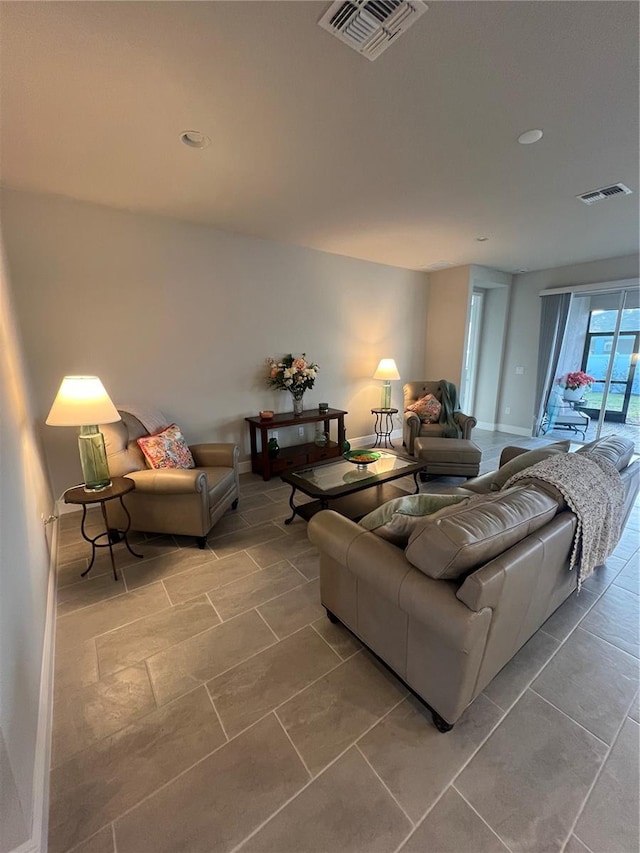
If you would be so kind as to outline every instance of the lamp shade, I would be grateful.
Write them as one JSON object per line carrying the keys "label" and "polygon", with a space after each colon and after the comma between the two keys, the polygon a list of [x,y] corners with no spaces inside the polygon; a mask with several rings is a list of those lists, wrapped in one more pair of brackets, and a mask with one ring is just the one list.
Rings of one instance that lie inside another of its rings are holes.
{"label": "lamp shade", "polygon": [[383,380],[399,380],[400,376],[394,359],[390,358],[381,359],[373,376],[374,379]]}
{"label": "lamp shade", "polygon": [[94,376],[67,376],[63,379],[46,421],[46,425],[61,426],[81,426],[115,422],[121,420],[120,415],[112,402],[99,378]]}

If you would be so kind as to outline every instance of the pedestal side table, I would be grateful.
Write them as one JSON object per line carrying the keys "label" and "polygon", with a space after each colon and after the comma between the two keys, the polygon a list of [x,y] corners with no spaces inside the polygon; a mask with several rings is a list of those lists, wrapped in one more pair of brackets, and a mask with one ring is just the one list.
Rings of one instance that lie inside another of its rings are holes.
{"label": "pedestal side table", "polygon": [[393,415],[400,411],[396,408],[375,408],[370,411],[376,416],[375,421],[374,430],[376,437],[373,447],[394,448],[391,438],[393,427]]}
{"label": "pedestal side table", "polygon": [[[82,577],[86,576],[92,568],[98,548],[108,547],[115,581],[118,579],[113,551],[113,543],[110,534],[105,505],[109,500],[119,500],[128,520],[126,530],[118,531],[122,540],[129,551],[134,557],[140,558],[144,556],[134,552],[129,544],[127,536],[131,523],[131,518],[123,500],[124,495],[135,489],[134,481],[125,477],[113,477],[110,486],[98,491],[87,491],[81,486],[70,489],[64,494],[64,503],[82,506],[81,533],[84,539],[91,544],[92,548],[91,560],[86,570],[81,573]],[[100,505],[105,526],[105,531],[94,537],[87,535],[85,525],[88,506],[96,503]],[[98,542],[101,538],[106,538],[106,542]]]}

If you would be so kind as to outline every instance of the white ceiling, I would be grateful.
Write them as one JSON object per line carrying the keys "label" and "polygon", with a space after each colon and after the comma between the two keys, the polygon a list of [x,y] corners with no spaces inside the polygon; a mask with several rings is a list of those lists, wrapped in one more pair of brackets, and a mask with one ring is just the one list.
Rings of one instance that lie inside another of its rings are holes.
{"label": "white ceiling", "polygon": [[[368,61],[316,25],[329,2],[1,2],[1,179],[9,187],[55,193],[126,209],[176,217],[233,231],[418,270],[438,262],[483,264],[504,270],[537,269],[633,253],[638,250],[638,2],[522,2],[430,2],[428,12],[375,62]],[[587,206],[575,199],[576,194],[622,181],[634,194]],[[211,147],[195,151],[179,143],[180,132],[194,128],[211,136]],[[530,128],[543,128],[545,137],[536,145],[519,146],[517,136]]]}

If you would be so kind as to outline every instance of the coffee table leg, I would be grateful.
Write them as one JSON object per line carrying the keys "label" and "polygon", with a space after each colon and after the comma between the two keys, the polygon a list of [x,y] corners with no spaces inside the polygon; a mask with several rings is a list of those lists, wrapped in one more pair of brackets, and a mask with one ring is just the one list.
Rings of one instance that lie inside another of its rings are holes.
{"label": "coffee table leg", "polygon": [[419,483],[418,476],[423,473],[422,471],[418,471],[413,473],[413,475],[415,486],[415,490],[414,494],[418,494],[420,489]]}
{"label": "coffee table leg", "polygon": [[292,511],[292,513],[290,517],[286,519],[284,523],[288,525],[293,521],[297,513],[297,508],[293,502],[293,498],[296,491],[296,487],[292,485],[292,490],[289,499],[289,505]]}

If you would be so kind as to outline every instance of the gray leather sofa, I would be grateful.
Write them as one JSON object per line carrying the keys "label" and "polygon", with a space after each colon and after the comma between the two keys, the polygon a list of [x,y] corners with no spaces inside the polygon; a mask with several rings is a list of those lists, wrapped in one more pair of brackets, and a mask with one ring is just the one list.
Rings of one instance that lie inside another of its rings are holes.
{"label": "gray leather sofa", "polygon": [[[320,550],[321,600],[330,619],[342,622],[399,676],[432,710],[435,726],[447,732],[475,698],[577,586],[577,573],[568,569],[576,519],[559,494],[529,483],[496,492],[495,478],[509,474],[503,466],[525,449],[505,448],[499,471],[476,478],[450,491],[459,495],[484,495],[484,500],[461,503],[437,514],[446,516],[436,523],[427,518],[418,536],[414,531],[405,550],[331,510],[320,511],[309,523],[307,536]],[[640,486],[640,460],[629,462],[634,445],[612,436],[595,443],[591,451],[605,456],[619,468],[625,491],[624,526]]]}

